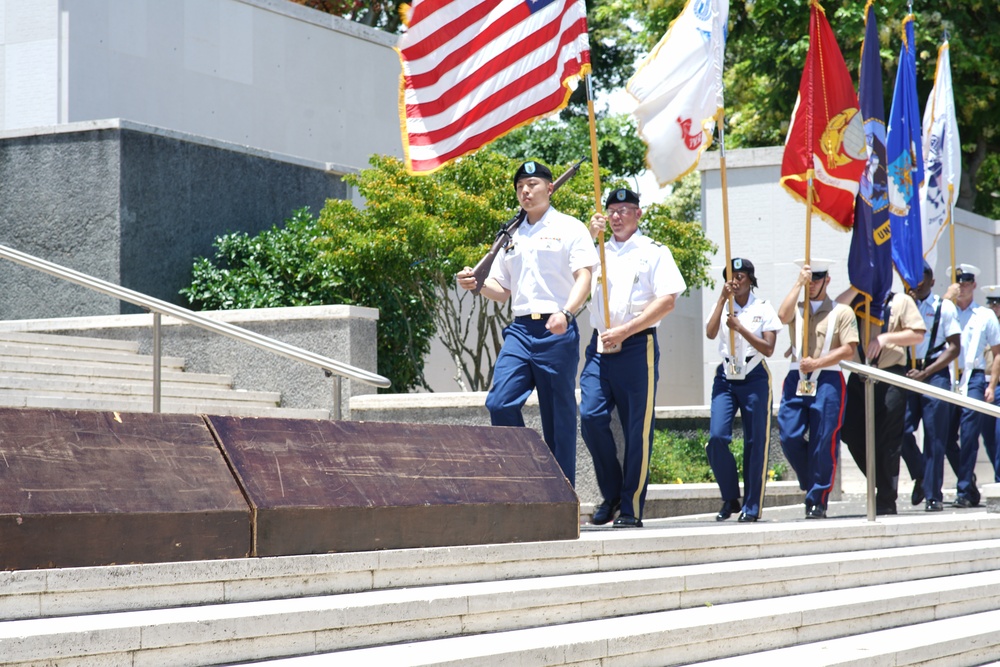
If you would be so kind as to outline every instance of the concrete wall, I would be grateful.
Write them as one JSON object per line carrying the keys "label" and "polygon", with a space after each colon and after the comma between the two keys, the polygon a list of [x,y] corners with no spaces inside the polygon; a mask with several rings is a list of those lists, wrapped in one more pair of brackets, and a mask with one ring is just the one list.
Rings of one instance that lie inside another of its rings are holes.
{"label": "concrete wall", "polygon": [[[181,303],[177,291],[190,283],[194,258],[213,255],[212,242],[217,235],[240,231],[253,234],[281,223],[295,209],[307,205],[317,214],[328,198],[346,198],[347,189],[340,176],[326,170],[324,165],[124,121],[103,121],[0,134],[0,235],[5,245],[172,303]],[[0,295],[0,310],[7,319],[113,314],[139,311],[134,307],[6,262],[0,262],[0,279],[6,287]]]}
{"label": "concrete wall", "polygon": [[328,163],[341,173],[365,167],[371,153],[402,155],[398,116],[399,58],[392,48],[397,37],[283,0],[0,0],[0,131],[117,118]]}

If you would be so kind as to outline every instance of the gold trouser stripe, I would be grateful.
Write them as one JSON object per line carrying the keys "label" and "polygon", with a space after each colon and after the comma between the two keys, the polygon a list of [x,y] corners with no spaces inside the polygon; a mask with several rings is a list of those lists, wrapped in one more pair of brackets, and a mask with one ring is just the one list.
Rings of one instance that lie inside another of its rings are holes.
{"label": "gold trouser stripe", "polygon": [[646,336],[647,342],[646,352],[647,374],[647,396],[645,410],[643,417],[642,460],[639,479],[640,483],[634,494],[632,501],[633,510],[636,514],[636,518],[641,519],[639,508],[640,499],[644,486],[643,482],[647,479],[650,453],[649,440],[654,423],[655,413],[654,403],[655,399],[655,373],[654,334]]}
{"label": "gold trouser stripe", "polygon": [[758,506],[759,510],[758,517],[762,517],[764,508],[765,489],[768,476],[768,470],[769,448],[770,443],[773,397],[772,392],[771,375],[770,370],[765,361],[762,359],[760,364],[764,369],[768,377],[768,389],[766,406],[767,414],[767,422],[764,437],[764,445],[763,464],[761,474],[760,494]]}

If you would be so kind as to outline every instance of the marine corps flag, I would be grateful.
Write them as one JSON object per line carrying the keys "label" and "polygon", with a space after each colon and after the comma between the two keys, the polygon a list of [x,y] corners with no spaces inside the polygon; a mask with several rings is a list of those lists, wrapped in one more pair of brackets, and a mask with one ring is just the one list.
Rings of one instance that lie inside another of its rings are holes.
{"label": "marine corps flag", "polygon": [[919,109],[917,98],[914,28],[914,17],[911,13],[904,20],[904,30],[887,133],[887,158],[889,193],[889,206],[892,240],[892,257],[897,270],[908,288],[915,287],[923,277],[923,245],[919,194],[918,189],[923,183],[923,157]]}
{"label": "marine corps flag", "polygon": [[633,114],[638,124],[638,133],[648,146],[646,162],[661,187],[682,177],[695,168],[701,155],[711,144],[717,116],[724,106],[722,77],[729,0],[688,0],[682,12],[671,24],[665,35],[641,64],[625,88],[639,102]]}
{"label": "marine corps flag", "polygon": [[780,184],[796,199],[806,203],[810,170],[814,170],[812,205],[814,210],[837,230],[849,231],[854,223],[854,207],[861,174],[865,167],[867,155],[865,137],[857,96],[841,52],[821,6],[814,0],[810,4],[810,44],[784,151]]}
{"label": "marine corps flag", "polygon": [[892,286],[892,267],[886,167],[886,131],[877,21],[871,0],[866,8],[865,36],[862,45],[859,84],[859,99],[867,145],[867,163],[860,180],[860,187],[855,206],[855,221],[848,261],[850,285],[869,299],[869,316],[881,326],[885,299]]}

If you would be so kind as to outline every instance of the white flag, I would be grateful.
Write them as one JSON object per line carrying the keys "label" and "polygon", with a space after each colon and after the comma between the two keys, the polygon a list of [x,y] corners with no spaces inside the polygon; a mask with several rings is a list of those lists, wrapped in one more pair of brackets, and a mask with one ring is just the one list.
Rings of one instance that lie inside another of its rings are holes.
{"label": "white flag", "polygon": [[954,102],[948,41],[939,48],[934,84],[923,115],[923,141],[925,176],[923,184],[920,189],[924,257],[932,267],[936,265],[937,251],[943,234],[947,234],[946,225],[950,220],[958,195],[961,178],[961,151]]}
{"label": "white flag", "polygon": [[684,176],[696,167],[701,153],[711,145],[717,115],[724,107],[722,78],[729,0],[688,0],[680,16],[672,22],[666,34],[641,64],[626,86],[627,91],[637,99],[638,105],[633,114],[637,121],[639,134],[648,146],[646,161],[661,187]]}

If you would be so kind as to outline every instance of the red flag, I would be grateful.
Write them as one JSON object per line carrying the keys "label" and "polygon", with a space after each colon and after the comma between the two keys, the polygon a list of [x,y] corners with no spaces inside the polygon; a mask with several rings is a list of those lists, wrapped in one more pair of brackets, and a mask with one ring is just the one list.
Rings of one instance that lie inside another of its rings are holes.
{"label": "red flag", "polygon": [[847,231],[853,227],[855,199],[859,188],[859,181],[867,160],[866,139],[857,96],[841,52],[821,6],[814,0],[811,4],[809,49],[783,157],[780,183],[796,199],[805,202],[807,198],[808,169],[814,169],[813,192],[813,210],[838,230]]}
{"label": "red flag", "polygon": [[401,59],[400,112],[402,136],[408,172],[415,174],[430,173],[521,126],[564,108],[578,78],[590,72],[590,57],[584,0],[416,0],[406,15],[408,29],[401,37],[397,49]]}

